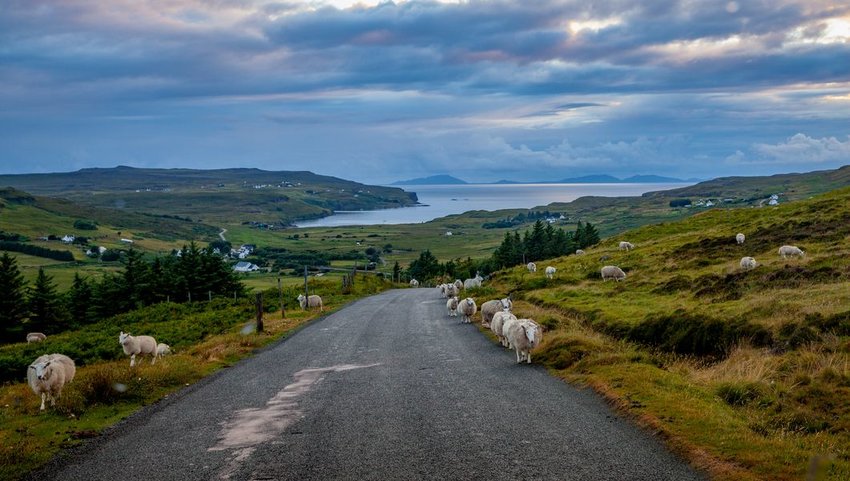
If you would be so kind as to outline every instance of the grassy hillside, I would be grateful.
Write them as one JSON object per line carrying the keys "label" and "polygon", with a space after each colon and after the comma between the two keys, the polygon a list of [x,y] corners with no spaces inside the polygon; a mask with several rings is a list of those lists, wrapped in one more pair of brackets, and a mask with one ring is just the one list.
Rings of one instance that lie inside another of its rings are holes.
{"label": "grassy hillside", "polygon": [[[664,435],[672,446],[722,479],[803,479],[810,468],[823,472],[819,479],[850,480],[850,189],[846,188],[810,199],[773,207],[711,210],[681,221],[642,227],[608,239],[585,255],[553,259],[533,275],[521,267],[499,274],[486,290],[491,295],[514,293],[518,315],[533,317],[550,329],[534,358],[565,378],[592,386],[637,420]],[[621,266],[629,277],[622,283],[600,281],[599,268],[608,264]],[[776,251],[783,244],[795,244],[807,252],[804,259],[781,259]],[[748,273],[738,267],[741,256],[753,256],[760,265]],[[558,269],[555,279],[547,281],[541,269],[550,263]],[[620,239],[635,243],[636,249],[626,253],[616,248]],[[739,247],[733,238],[738,231],[747,234],[747,241]]]}
{"label": "grassy hillside", "polygon": [[280,225],[285,225],[294,220],[328,215],[335,210],[355,210],[398,207],[415,203],[416,197],[398,188],[373,186],[303,171],[265,171],[257,169],[229,169],[207,170],[179,169],[140,169],[122,166],[108,169],[93,168],[66,173],[7,175],[0,176],[0,186],[8,185],[24,191],[40,195],[66,198],[85,205],[131,212],[176,216],[215,225],[249,222]]}

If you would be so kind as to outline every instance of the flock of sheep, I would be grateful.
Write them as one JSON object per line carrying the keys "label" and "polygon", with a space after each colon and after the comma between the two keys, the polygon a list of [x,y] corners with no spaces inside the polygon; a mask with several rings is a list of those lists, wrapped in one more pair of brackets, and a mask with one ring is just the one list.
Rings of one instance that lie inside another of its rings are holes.
{"label": "flock of sheep", "polygon": [[[490,300],[483,303],[481,309],[482,326],[489,327],[500,340],[501,345],[515,350],[517,363],[526,362],[531,363],[531,351],[538,346],[542,338],[543,328],[532,319],[518,319],[511,311],[513,302],[508,298]],[[468,284],[459,280],[452,283],[442,284],[438,287],[443,297],[447,298],[446,305],[449,317],[457,317],[459,312],[463,317],[462,323],[471,323],[478,309],[474,299],[470,297],[460,300],[458,295]],[[480,286],[482,278],[477,275],[469,285]]]}
{"label": "flock of sheep", "polygon": [[[788,245],[779,246],[778,253],[782,259],[786,259],[789,257],[796,257],[803,258],[806,253],[796,246]],[[750,256],[746,256],[741,258],[739,265],[745,271],[754,269],[757,265],[756,260]],[[737,245],[742,245],[745,243],[746,237],[743,233],[738,233],[735,237]]]}

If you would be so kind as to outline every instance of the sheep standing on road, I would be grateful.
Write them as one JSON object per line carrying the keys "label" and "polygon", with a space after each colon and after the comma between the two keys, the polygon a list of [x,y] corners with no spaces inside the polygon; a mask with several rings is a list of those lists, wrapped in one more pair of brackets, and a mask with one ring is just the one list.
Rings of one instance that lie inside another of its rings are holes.
{"label": "sheep standing on road", "polygon": [[125,354],[130,355],[130,367],[135,366],[135,361],[136,355],[151,355],[151,364],[155,363],[156,358],[157,342],[152,336],[133,336],[122,331],[119,335],[119,342],[122,346]]}
{"label": "sheep standing on road", "polygon": [[547,266],[545,270],[545,274],[548,279],[553,279],[554,276],[556,272],[556,268],[552,266]]}
{"label": "sheep standing on road", "polygon": [[490,324],[495,314],[501,311],[510,311],[512,307],[512,302],[510,298],[504,298],[502,299],[492,300],[484,302],[481,306],[482,322],[482,326],[486,327],[490,327]]}
{"label": "sheep standing on road", "polygon": [[604,266],[601,270],[601,274],[603,281],[607,281],[609,279],[613,279],[618,282],[625,279],[626,275],[623,270],[616,266],[612,266]]}
{"label": "sheep standing on road", "polygon": [[472,323],[472,318],[477,311],[477,307],[475,301],[471,298],[467,298],[459,303],[459,309],[463,315],[463,323]]}
{"label": "sheep standing on road", "polygon": [[795,246],[788,245],[784,245],[779,248],[778,252],[780,256],[784,259],[788,257],[797,257],[804,258],[805,252]]}
{"label": "sheep standing on road", "polygon": [[459,291],[463,289],[464,287],[464,283],[460,279],[456,279],[454,282],[454,284],[455,288]]}
{"label": "sheep standing on road", "polygon": [[628,251],[633,250],[635,246],[631,243],[626,241],[621,241],[619,244],[619,250],[623,250]]}
{"label": "sheep standing on road", "polygon": [[537,267],[535,263],[534,262],[530,262],[527,264],[527,268],[530,273],[534,273],[537,271]]}
{"label": "sheep standing on road", "polygon": [[448,317],[457,317],[458,305],[458,297],[452,297],[448,299],[446,306],[448,311]]}
{"label": "sheep standing on road", "polygon": [[419,285],[419,281],[415,279],[411,279],[409,283],[410,287],[417,288]]}
{"label": "sheep standing on road", "polygon": [[44,341],[46,339],[46,335],[40,332],[31,332],[26,335],[26,339],[27,343]]}
{"label": "sheep standing on road", "polygon": [[458,295],[459,294],[459,290],[455,285],[451,283],[446,285],[446,296],[450,298],[450,297],[454,297]]}
{"label": "sheep standing on road", "polygon": [[531,364],[531,351],[538,346],[542,338],[542,328],[536,323],[529,319],[521,319],[515,322],[509,322],[507,326],[503,326],[503,334],[516,352],[517,363],[524,361]]}
{"label": "sheep standing on road", "polygon": [[747,257],[742,257],[740,261],[740,267],[744,270],[751,270],[753,269],[758,265],[753,257],[745,256]]}
{"label": "sheep standing on road", "polygon": [[323,305],[322,298],[317,295],[310,295],[309,297],[305,297],[302,293],[298,295],[297,299],[302,310],[306,310],[308,307],[313,308],[318,307],[320,310],[320,312],[323,311]]}
{"label": "sheep standing on road", "polygon": [[501,311],[494,314],[490,327],[493,332],[498,338],[502,346],[507,347],[508,345],[507,341],[504,335],[504,326],[507,321],[510,320],[516,321],[517,319],[510,311]]}
{"label": "sheep standing on road", "polygon": [[735,238],[738,245],[744,244],[745,240],[745,236],[743,233],[740,233],[736,234]]}
{"label": "sheep standing on road", "polygon": [[29,366],[27,374],[28,382],[33,392],[41,397],[41,403],[40,410],[45,410],[45,400],[49,399],[52,406],[55,406],[55,400],[60,397],[64,385],[72,381],[76,372],[74,361],[62,354],[41,355]]}

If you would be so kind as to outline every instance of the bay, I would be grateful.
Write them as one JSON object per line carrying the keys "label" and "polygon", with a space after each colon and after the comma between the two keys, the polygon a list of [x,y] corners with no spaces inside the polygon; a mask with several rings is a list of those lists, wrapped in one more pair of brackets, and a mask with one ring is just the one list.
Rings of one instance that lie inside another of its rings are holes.
{"label": "bay", "polygon": [[495,210],[544,206],[553,202],[569,202],[583,196],[603,196],[607,197],[638,196],[646,192],[672,189],[692,184],[655,184],[641,183],[631,184],[618,183],[614,184],[481,184],[404,186],[404,190],[416,192],[421,205],[410,207],[364,211],[338,211],[333,215],[319,219],[298,222],[297,227],[326,227],[360,225],[402,224],[426,222],[441,217],[473,210]]}

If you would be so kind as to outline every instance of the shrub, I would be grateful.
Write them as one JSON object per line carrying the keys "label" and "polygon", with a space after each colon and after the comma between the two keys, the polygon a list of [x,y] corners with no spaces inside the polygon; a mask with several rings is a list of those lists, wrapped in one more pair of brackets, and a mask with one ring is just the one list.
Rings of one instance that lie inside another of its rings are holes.
{"label": "shrub", "polygon": [[716,391],[717,395],[728,404],[734,406],[745,406],[760,398],[764,395],[764,389],[759,383],[751,382],[728,382],[720,384]]}

